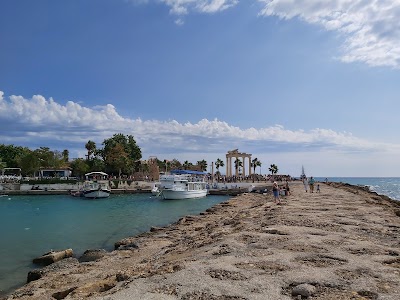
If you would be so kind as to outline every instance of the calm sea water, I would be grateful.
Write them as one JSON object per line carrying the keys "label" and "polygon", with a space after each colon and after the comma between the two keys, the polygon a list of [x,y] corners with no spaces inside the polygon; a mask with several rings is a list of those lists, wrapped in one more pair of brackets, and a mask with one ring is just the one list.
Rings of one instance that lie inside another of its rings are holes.
{"label": "calm sea water", "polygon": [[[400,177],[380,177],[376,178],[372,177],[331,177],[327,180],[334,182],[339,182],[348,183],[354,185],[361,185],[368,186],[371,190],[376,192],[379,194],[386,195],[395,200],[400,200]],[[315,178],[320,181],[324,181],[326,178]]]}
{"label": "calm sea water", "polygon": [[146,194],[135,194],[131,195],[112,195],[106,199],[89,200],[84,198],[77,198],[66,195],[48,196],[4,196],[0,198],[0,296],[5,293],[25,283],[28,272],[37,267],[31,263],[32,259],[52,250],[60,250],[72,248],[77,256],[81,255],[85,250],[103,248],[109,250],[113,249],[115,242],[125,237],[132,236],[149,230],[151,226],[164,226],[176,221],[182,216],[198,214],[208,208],[229,198],[225,196],[209,196],[199,199],[177,200],[165,200]]}

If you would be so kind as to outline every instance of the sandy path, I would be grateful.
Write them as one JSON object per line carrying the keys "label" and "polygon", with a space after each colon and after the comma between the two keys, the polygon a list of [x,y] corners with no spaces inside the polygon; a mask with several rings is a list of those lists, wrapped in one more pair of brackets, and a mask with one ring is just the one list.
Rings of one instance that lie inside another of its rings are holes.
{"label": "sandy path", "polygon": [[188,216],[166,228],[155,228],[152,232],[121,241],[121,245],[130,245],[127,250],[112,251],[96,261],[78,264],[75,260],[47,274],[40,279],[32,282],[12,294],[8,299],[95,299],[99,300],[146,299],[295,299],[302,296],[292,296],[293,292],[312,294],[312,299],[400,299],[400,207],[397,203],[358,188],[346,186],[337,187],[321,184],[321,193],[305,193],[301,184],[292,184],[292,195],[285,198],[283,205],[273,204],[272,195],[244,194],[216,206],[199,216]]}

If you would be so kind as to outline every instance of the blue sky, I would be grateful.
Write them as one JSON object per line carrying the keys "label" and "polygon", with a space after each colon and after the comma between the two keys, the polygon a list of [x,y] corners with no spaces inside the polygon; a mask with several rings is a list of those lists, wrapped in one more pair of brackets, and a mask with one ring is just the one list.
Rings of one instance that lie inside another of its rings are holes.
{"label": "blue sky", "polygon": [[400,176],[399,108],[400,72],[400,1],[344,0],[327,1],[285,0],[79,0],[58,1],[1,0],[0,7],[0,143],[28,146],[34,149],[44,145],[56,150],[70,149],[71,157],[84,157],[86,142],[91,139],[101,146],[102,141],[116,133],[132,134],[142,149],[144,160],[153,155],[163,159],[189,160],[194,163],[205,158],[209,164],[234,149],[251,154],[262,162],[261,172],[266,174],[269,164],[277,164],[280,173],[299,176],[303,164],[309,176]]}

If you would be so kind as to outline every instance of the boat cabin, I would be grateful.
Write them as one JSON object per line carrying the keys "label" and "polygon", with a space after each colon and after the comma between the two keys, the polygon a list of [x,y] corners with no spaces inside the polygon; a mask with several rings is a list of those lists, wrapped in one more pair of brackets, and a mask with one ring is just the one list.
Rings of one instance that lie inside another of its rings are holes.
{"label": "boat cabin", "polygon": [[89,181],[106,180],[108,180],[109,175],[107,173],[103,172],[90,172],[85,174],[85,179]]}

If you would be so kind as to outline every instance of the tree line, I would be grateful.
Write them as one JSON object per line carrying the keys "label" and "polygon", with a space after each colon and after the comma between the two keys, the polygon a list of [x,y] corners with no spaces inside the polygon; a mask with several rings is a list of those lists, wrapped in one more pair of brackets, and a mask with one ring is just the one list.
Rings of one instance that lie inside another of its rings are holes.
{"label": "tree line", "polygon": [[[0,144],[0,169],[9,168],[21,168],[21,176],[34,176],[38,173],[40,169],[54,169],[71,168],[73,176],[79,177],[89,172],[96,171],[101,171],[119,176],[133,174],[137,172],[145,173],[149,171],[149,165],[145,162],[141,161],[142,157],[141,149],[137,144],[133,136],[119,133],[103,141],[100,148],[94,141],[90,140],[84,145],[87,152],[84,158],[77,158],[70,161],[68,148],[62,151],[52,150],[47,147],[43,147],[33,150],[26,147],[11,145]],[[182,169],[189,170],[206,171],[208,166],[207,162],[203,159],[194,164],[188,161],[181,163],[178,159],[166,160],[156,160],[160,172],[167,172],[172,169]],[[252,160],[251,165],[255,174],[256,168],[262,165],[261,161],[256,158]],[[243,166],[243,162],[236,158],[234,164],[237,174]],[[220,173],[219,168],[224,166],[224,162],[219,157],[215,163],[218,176]],[[273,163],[268,170],[273,174],[277,174],[279,168]]]}
{"label": "tree line", "polygon": [[[119,133],[103,141],[100,148],[94,141],[90,140],[84,145],[87,152],[84,158],[77,158],[70,161],[68,148],[62,151],[52,150],[48,147],[43,147],[33,150],[27,147],[11,145],[0,144],[0,170],[6,168],[21,168],[21,176],[34,176],[39,173],[39,169],[58,169],[71,168],[73,176],[79,177],[89,172],[96,171],[101,171],[119,176],[133,174],[137,172],[147,173],[149,169],[148,163],[141,161],[142,157],[141,149],[132,135],[126,135]],[[196,165],[190,162],[186,161],[182,163],[176,159],[170,160],[159,160],[158,158],[156,162],[160,171],[167,171],[173,169],[189,169],[204,171],[208,168],[205,160],[198,161]]]}

